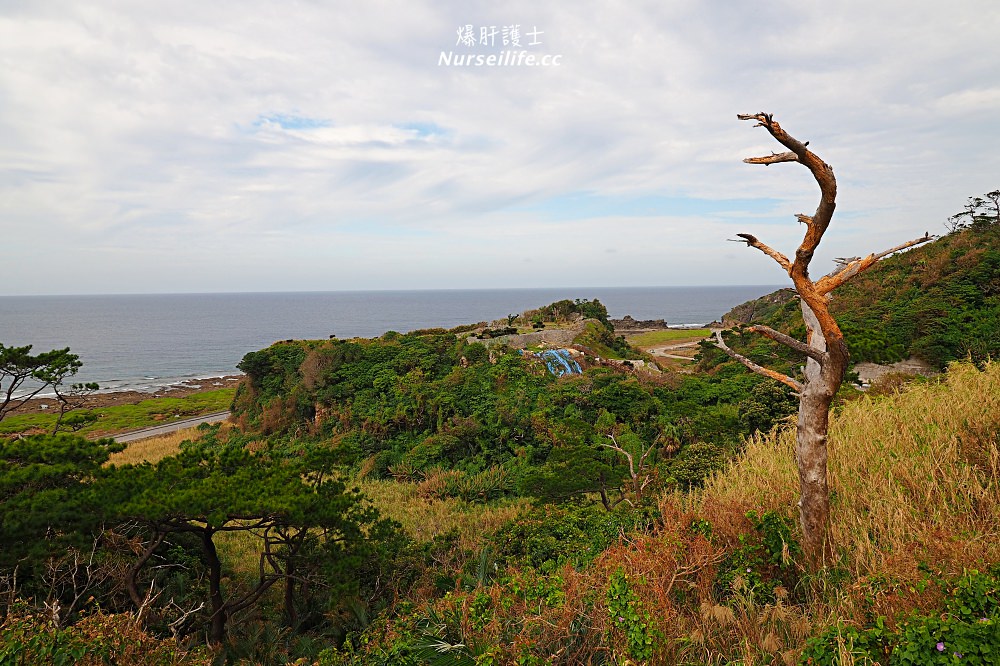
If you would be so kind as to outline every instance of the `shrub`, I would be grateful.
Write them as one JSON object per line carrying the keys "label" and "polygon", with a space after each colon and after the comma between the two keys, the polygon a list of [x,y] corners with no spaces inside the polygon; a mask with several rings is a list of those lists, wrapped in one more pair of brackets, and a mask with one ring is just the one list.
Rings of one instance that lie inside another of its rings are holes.
{"label": "shrub", "polygon": [[671,461],[669,469],[671,477],[677,481],[681,486],[688,489],[701,486],[705,478],[709,476],[712,472],[723,468],[727,460],[726,452],[723,447],[712,442],[695,442],[682,448],[680,453]]}
{"label": "shrub", "polygon": [[882,663],[888,666],[930,666],[936,664],[966,664],[973,666],[996,664],[1000,651],[1000,581],[996,576],[972,570],[967,572],[957,581],[950,585],[943,581],[937,582],[951,594],[946,598],[942,613],[914,614],[903,620],[897,632],[888,631],[884,617],[878,618],[865,628],[837,625],[808,640],[800,658],[800,664],[812,666],[830,666],[852,663]]}
{"label": "shrub", "polygon": [[141,629],[137,618],[130,614],[109,614],[99,611],[85,617],[76,624],[65,629],[53,628],[49,620],[22,603],[17,603],[10,607],[0,627],[0,665],[39,664],[95,666],[102,664],[143,664],[153,666],[205,665],[212,662],[200,647],[187,652],[178,648],[173,639],[161,639],[151,636]]}
{"label": "shrub", "polygon": [[607,593],[607,608],[613,629],[611,639],[617,638],[614,634],[619,633],[624,636],[627,654],[634,659],[644,661],[652,658],[654,640],[656,633],[652,626],[650,617],[637,594],[631,588],[628,576],[619,568],[611,577]]}
{"label": "shrub", "polygon": [[576,567],[585,566],[623,535],[649,525],[652,517],[644,511],[620,507],[611,513],[595,506],[561,507],[546,505],[499,528],[492,539],[497,551],[498,558],[510,564],[523,564],[545,571],[553,571],[566,562]]}
{"label": "shrub", "polygon": [[793,536],[793,521],[771,510],[759,516],[753,510],[745,514],[755,530],[751,533],[739,535],[737,545],[728,554],[719,567],[715,587],[718,598],[728,599],[737,588],[745,594],[752,594],[757,600],[772,603],[775,599],[774,589],[779,585],[787,589],[793,589],[797,580],[797,570],[794,564],[794,557],[801,554],[801,548]]}

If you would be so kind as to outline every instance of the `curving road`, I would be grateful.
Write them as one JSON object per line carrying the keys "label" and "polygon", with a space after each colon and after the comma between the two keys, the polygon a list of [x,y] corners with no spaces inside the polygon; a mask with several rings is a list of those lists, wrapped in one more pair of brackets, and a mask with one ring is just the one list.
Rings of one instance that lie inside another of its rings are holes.
{"label": "curving road", "polygon": [[175,422],[117,435],[113,437],[115,441],[122,443],[132,442],[152,437],[168,434],[182,429],[194,427],[204,423],[216,423],[229,419],[230,411],[223,411],[180,420]]}

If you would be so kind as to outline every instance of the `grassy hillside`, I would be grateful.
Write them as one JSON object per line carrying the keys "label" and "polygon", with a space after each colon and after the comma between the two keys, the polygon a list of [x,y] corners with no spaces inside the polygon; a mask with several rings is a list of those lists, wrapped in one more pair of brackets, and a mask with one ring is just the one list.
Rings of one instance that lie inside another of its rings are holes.
{"label": "grassy hillside", "polygon": [[970,356],[977,363],[1000,352],[1000,223],[984,227],[964,229],[925,246],[889,259],[868,273],[860,276],[835,292],[832,311],[842,323],[853,354],[860,360],[891,362],[912,354],[942,368],[949,362]]}
{"label": "grassy hillside", "polygon": [[[834,292],[831,309],[844,332],[853,360],[889,363],[914,355],[943,370],[948,362],[969,358],[978,363],[1000,354],[1000,222],[991,222],[960,229],[933,242],[886,259]],[[797,300],[789,300],[777,305],[779,293],[738,307],[725,316],[732,322],[748,322],[747,312],[753,313],[753,323],[763,323],[787,332],[802,333],[803,328]],[[752,307],[762,303],[768,307]]]}
{"label": "grassy hillside", "polygon": [[[978,538],[1000,530],[1000,364],[990,362],[983,372],[968,364],[952,365],[942,381],[914,384],[900,394],[875,398],[866,397],[845,405],[833,419],[830,435],[830,480],[836,498],[832,514],[834,535],[852,577],[859,579],[880,574],[920,578],[921,568],[933,564],[933,568],[953,576],[984,563],[1000,562],[1000,540]],[[692,507],[703,509],[715,503],[740,503],[766,510],[793,506],[798,482],[792,452],[795,431],[788,429],[774,436],[753,438],[740,458],[732,467],[708,480],[702,492],[692,498]]]}
{"label": "grassy hillside", "polygon": [[[955,363],[944,376],[882,395],[868,394],[837,408],[830,434],[832,520],[838,558],[819,574],[807,574],[801,556],[795,503],[798,485],[787,418],[796,405],[785,389],[733,365],[721,365],[708,374],[645,376],[580,360],[585,374],[555,378],[539,360],[505,347],[488,348],[452,331],[435,330],[371,339],[285,342],[247,355],[240,367],[248,374],[235,399],[238,426],[197,429],[195,443],[167,437],[114,454],[109,467],[96,452],[89,468],[72,458],[68,439],[41,439],[43,471],[63,496],[37,484],[22,442],[0,449],[0,471],[18,503],[1,497],[10,545],[22,534],[60,534],[42,523],[21,524],[17,507],[34,502],[60,521],[64,496],[100,512],[100,542],[73,531],[85,511],[73,511],[61,531],[96,552],[102,573],[89,598],[78,595],[73,576],[50,584],[42,556],[18,562],[19,602],[11,592],[0,640],[17,641],[29,662],[52,642],[78,645],[36,610],[55,598],[77,605],[62,621],[71,628],[90,616],[109,627],[122,620],[135,626],[135,601],[122,591],[121,573],[148,542],[153,559],[141,583],[167,600],[146,623],[153,641],[183,618],[187,640],[197,642],[211,621],[205,606],[205,540],[179,535],[159,544],[144,527],[145,512],[120,524],[119,506],[165,474],[166,496],[132,510],[155,513],[169,499],[198,525],[223,525],[217,536],[225,592],[248,594],[266,573],[277,582],[231,618],[227,638],[211,656],[218,663],[312,663],[330,666],[457,664],[880,664],[987,663],[1000,645],[1000,364]],[[260,550],[269,530],[244,530],[260,503],[271,517],[283,515],[283,492],[304,480],[307,500],[327,482],[355,484],[393,525],[367,528],[365,539],[344,551],[336,530],[324,531],[304,519],[277,533],[272,551]],[[178,482],[196,487],[214,469],[226,492],[175,494]],[[234,473],[262,486],[246,497],[242,485],[225,486]],[[170,654],[162,663],[205,663],[206,656]],[[297,544],[310,546],[283,565],[277,560]],[[72,551],[56,564],[69,568]]]}
{"label": "grassy hillside", "polygon": [[644,521],[629,513],[592,517],[576,509],[524,515],[498,532],[493,550],[483,550],[479,557],[508,564],[499,574],[458,586],[445,596],[405,608],[390,625],[372,626],[335,664],[505,663],[791,664],[798,663],[950,663],[960,651],[966,663],[993,663],[983,650],[1000,648],[997,565],[1000,561],[1000,432],[1000,365],[989,363],[982,372],[971,365],[955,365],[942,382],[921,384],[894,396],[852,402],[836,416],[831,433],[831,471],[835,499],[832,518],[839,560],[819,577],[805,577],[798,563],[794,504],[797,485],[790,430],[752,439],[734,465],[710,478],[703,489],[690,494],[666,493]]}
{"label": "grassy hillside", "polygon": [[[394,601],[380,616],[368,616],[364,599],[352,599],[336,616],[350,631],[344,644],[334,633],[301,638],[247,615],[233,628],[241,637],[216,659],[241,653],[253,663],[279,663],[295,653],[313,655],[299,662],[329,665],[518,664],[886,664],[989,663],[1000,646],[1000,452],[1000,364],[988,363],[981,370],[970,364],[954,365],[942,380],[912,386],[902,393],[850,402],[834,417],[830,440],[834,500],[832,518],[839,559],[821,576],[805,577],[798,563],[794,502],[797,483],[789,430],[752,438],[733,464],[712,476],[700,491],[662,493],[644,508],[622,505],[612,513],[579,504],[531,508],[523,502],[484,505],[428,495],[425,483],[365,480],[362,487],[418,541],[400,554],[385,582]],[[0,627],[2,640],[30,662],[57,645],[102,655],[121,626],[136,627],[133,615],[98,610],[70,630],[57,629],[22,605],[10,608]],[[139,636],[129,657],[114,652],[116,663],[209,663],[203,650],[152,657],[172,644]],[[230,575],[238,580],[253,573],[257,559],[238,555],[237,544],[227,539],[219,547],[234,563]],[[260,612],[277,613],[277,594]]]}

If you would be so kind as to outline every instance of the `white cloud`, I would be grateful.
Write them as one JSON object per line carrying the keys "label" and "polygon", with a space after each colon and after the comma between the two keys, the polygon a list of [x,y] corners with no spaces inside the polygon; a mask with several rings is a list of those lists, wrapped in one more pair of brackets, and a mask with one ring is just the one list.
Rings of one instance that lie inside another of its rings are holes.
{"label": "white cloud", "polygon": [[[96,2],[0,4],[0,230],[14,274],[35,276],[31,282],[4,284],[5,293],[353,288],[600,284],[674,284],[776,281],[766,258],[724,242],[738,231],[753,231],[791,252],[798,238],[793,214],[815,208],[816,186],[796,164],[754,169],[741,163],[743,157],[780,148],[760,130],[735,120],[735,113],[767,110],[833,165],[840,181],[839,217],[832,227],[820,259],[887,247],[940,225],[966,198],[998,187],[995,112],[1000,103],[1000,17],[986,1],[946,7],[930,2],[757,3],[575,3],[246,3],[231,4]],[[601,196],[780,200],[775,212],[788,226],[761,225],[753,216],[604,217],[540,224],[531,208],[583,191]],[[452,68],[438,66],[439,52],[456,49],[456,27],[514,24],[543,31],[534,53],[562,54],[560,67]],[[530,278],[511,267],[531,259]],[[553,258],[546,249],[561,242],[567,251]]]}

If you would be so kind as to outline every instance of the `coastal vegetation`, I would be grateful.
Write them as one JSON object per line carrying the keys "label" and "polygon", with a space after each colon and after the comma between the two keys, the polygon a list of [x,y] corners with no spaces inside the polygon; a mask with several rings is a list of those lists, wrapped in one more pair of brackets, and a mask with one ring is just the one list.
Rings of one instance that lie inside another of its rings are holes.
{"label": "coastal vegetation", "polygon": [[[192,393],[182,397],[163,397],[151,398],[128,404],[89,408],[83,407],[63,418],[63,429],[89,436],[97,436],[132,431],[164,424],[203,414],[229,410],[236,388],[221,388]],[[56,430],[60,414],[49,411],[37,411],[29,413],[14,413],[7,416],[0,424],[0,435],[23,433],[39,434]],[[81,415],[85,416],[78,426],[67,427],[67,418]]]}
{"label": "coastal vegetation", "polygon": [[[324,666],[458,664],[991,664],[1000,650],[1000,366],[990,360],[1000,346],[984,327],[996,314],[997,225],[981,214],[937,240],[887,260],[838,290],[830,309],[842,322],[852,356],[864,331],[896,336],[895,323],[918,307],[920,324],[893,344],[946,370],[937,377],[879,382],[863,393],[847,382],[835,397],[828,438],[832,558],[824,568],[809,567],[795,505],[798,483],[789,418],[799,406],[790,388],[751,373],[706,341],[692,373],[658,369],[636,346],[671,344],[673,330],[622,340],[597,301],[563,301],[489,324],[384,335],[374,339],[287,341],[247,354],[240,366],[247,376],[232,397],[233,422],[129,447],[73,434],[46,434],[0,442],[0,663],[318,664]],[[802,360],[738,327],[725,340],[740,353],[797,378]],[[527,333],[571,330],[567,351],[583,372],[557,377],[535,353],[542,344]],[[797,305],[776,300],[739,310],[788,335],[804,332]],[[900,300],[900,285],[917,273],[921,281],[909,300]],[[517,333],[485,338],[477,334],[509,328]],[[934,297],[938,305],[920,310],[919,299]],[[864,299],[849,290],[862,283]]]}
{"label": "coastal vegetation", "polygon": [[[838,566],[821,577],[808,577],[801,567],[793,520],[794,468],[787,429],[751,437],[726,471],[712,475],[699,490],[664,492],[644,506],[620,505],[611,513],[588,501],[529,506],[504,500],[481,502],[426,496],[419,481],[363,481],[362,486],[409,525],[403,530],[408,542],[366,580],[393,586],[392,594],[339,595],[366,605],[340,618],[349,632],[344,643],[332,636],[311,644],[317,663],[396,664],[451,663],[526,663],[581,662],[601,654],[611,663],[644,658],[651,663],[768,663],[785,655],[827,663],[869,659],[889,663],[934,663],[939,641],[954,653],[987,657],[967,662],[990,664],[987,648],[997,650],[997,541],[986,537],[1000,527],[997,424],[1000,420],[1000,372],[992,362],[981,370],[971,365],[954,365],[943,381],[919,383],[900,393],[848,402],[833,419],[831,480],[836,496],[831,524],[842,550]],[[260,661],[284,650],[309,655],[309,648],[278,629],[279,643],[247,645],[271,613],[280,618],[281,598],[276,595],[232,626],[230,652]],[[17,636],[35,635],[37,649],[80,625],[57,626],[22,605],[10,608],[3,628],[5,645],[16,644]],[[258,557],[237,543],[224,543],[228,583],[249,590]],[[88,613],[85,626],[137,627],[126,603],[120,605],[127,622],[108,605]],[[170,594],[199,594],[197,580],[175,581]],[[207,663],[213,655],[195,650],[183,657],[189,663]],[[888,661],[912,648],[925,659]],[[176,558],[196,545],[180,542],[169,557]],[[172,644],[145,639],[151,653]],[[381,612],[389,623],[370,621]],[[168,625],[183,613],[161,619]],[[65,646],[81,645],[67,635]]]}

